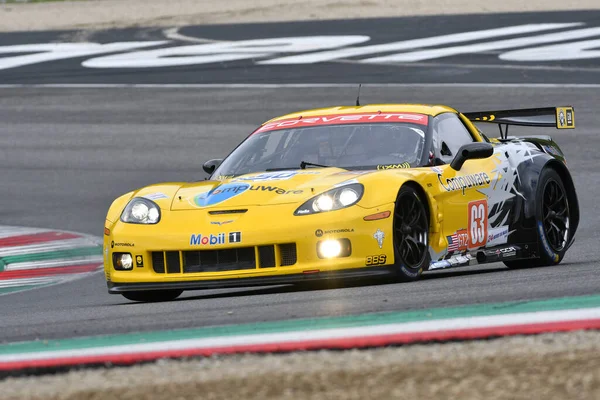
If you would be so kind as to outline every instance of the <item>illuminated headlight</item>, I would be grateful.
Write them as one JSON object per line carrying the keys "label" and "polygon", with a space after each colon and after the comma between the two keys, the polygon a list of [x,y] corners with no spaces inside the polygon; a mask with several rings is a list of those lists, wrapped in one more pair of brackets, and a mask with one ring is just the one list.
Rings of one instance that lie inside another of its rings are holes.
{"label": "illuminated headlight", "polygon": [[121,216],[121,221],[126,223],[147,224],[156,224],[160,219],[160,209],[157,204],[150,200],[145,198],[136,197],[130,201],[124,210]]}
{"label": "illuminated headlight", "polygon": [[131,270],[133,267],[133,259],[131,254],[129,253],[113,253],[113,262],[115,270]]}
{"label": "illuminated headlight", "polygon": [[341,253],[342,247],[339,241],[335,240],[326,240],[319,243],[319,251],[320,255],[324,258],[332,258],[337,257]]}
{"label": "illuminated headlight", "polygon": [[299,207],[295,212],[294,215],[304,215],[330,211],[336,210],[351,206],[357,203],[362,197],[364,190],[364,186],[359,183],[355,183],[336,188],[330,190],[312,198]]}
{"label": "illuminated headlight", "polygon": [[330,239],[317,242],[317,253],[318,257],[322,259],[326,259],[342,257],[349,257],[352,252],[351,243],[349,239],[345,238],[341,239]]}

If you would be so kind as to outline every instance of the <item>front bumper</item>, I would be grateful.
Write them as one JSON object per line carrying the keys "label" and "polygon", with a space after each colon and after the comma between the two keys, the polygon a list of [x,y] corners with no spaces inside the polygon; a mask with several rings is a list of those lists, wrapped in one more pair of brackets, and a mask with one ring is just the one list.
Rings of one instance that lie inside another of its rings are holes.
{"label": "front bumper", "polygon": [[[209,214],[207,210],[181,211],[164,211],[160,222],[155,225],[138,225],[119,222],[106,224],[108,235],[104,236],[105,272],[110,294],[133,290],[194,289],[278,284],[310,280],[377,275],[376,268],[394,264],[392,237],[392,217],[368,222],[363,219],[367,215],[394,210],[391,204],[369,209],[356,206],[332,212],[305,216],[292,216],[296,205],[258,206],[249,207],[247,212],[240,214]],[[259,261],[259,247],[273,246],[277,261],[273,267],[262,267],[258,260],[256,266],[225,270],[216,269],[193,272],[186,268],[186,252],[195,252],[254,248]],[[326,259],[318,258],[317,243],[326,239],[348,239],[351,243],[351,256]],[[131,253],[133,260],[144,260],[141,265],[134,264],[133,269],[126,271],[115,270],[113,253]],[[166,267],[162,273],[155,268],[154,257],[157,252],[163,252],[167,265],[169,253],[180,260],[174,271]],[[296,258],[293,264],[281,262],[283,245],[295,244]],[[381,243],[373,236],[378,230],[386,234]],[[235,243],[230,240],[230,233],[235,233]],[[212,238],[205,244],[198,238]]]}
{"label": "front bumper", "polygon": [[160,282],[138,283],[119,283],[107,281],[108,290],[110,294],[120,294],[125,292],[134,291],[173,290],[195,290],[229,288],[260,286],[290,284],[298,284],[323,280],[344,281],[349,281],[370,278],[393,276],[395,272],[394,268],[390,266],[359,269],[354,269],[322,272],[306,274],[291,274],[276,276],[254,277],[231,279],[219,279],[199,281]]}

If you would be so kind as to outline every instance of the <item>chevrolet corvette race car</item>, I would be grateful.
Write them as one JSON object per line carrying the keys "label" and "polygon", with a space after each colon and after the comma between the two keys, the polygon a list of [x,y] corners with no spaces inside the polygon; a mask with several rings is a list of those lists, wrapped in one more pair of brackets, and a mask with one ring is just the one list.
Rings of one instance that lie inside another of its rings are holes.
{"label": "chevrolet corvette race car", "polygon": [[[208,160],[202,167],[211,176],[202,182],[154,184],[128,193],[114,200],[107,214],[104,232],[104,267],[109,293],[120,294],[133,301],[163,301],[176,298],[185,290],[304,282],[308,280],[354,278],[379,275],[402,281],[416,280],[423,272],[500,261],[510,268],[558,265],[573,242],[579,219],[578,200],[563,152],[549,136],[508,137],[509,125],[567,128],[575,128],[573,107],[562,107],[465,113],[443,106],[393,104],[318,109],[285,115],[262,124],[223,160]],[[478,122],[498,124],[501,137],[490,139],[474,125]]]}

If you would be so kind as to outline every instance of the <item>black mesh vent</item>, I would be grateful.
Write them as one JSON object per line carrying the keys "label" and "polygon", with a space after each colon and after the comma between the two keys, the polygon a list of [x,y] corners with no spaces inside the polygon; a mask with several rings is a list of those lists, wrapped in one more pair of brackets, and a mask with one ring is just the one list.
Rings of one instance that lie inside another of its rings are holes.
{"label": "black mesh vent", "polygon": [[165,253],[167,254],[166,255],[167,273],[181,273],[180,264],[179,252],[177,251],[169,251]]}
{"label": "black mesh vent", "polygon": [[255,253],[253,247],[239,248],[218,250],[186,251],[183,252],[183,267],[184,273],[214,272],[238,270],[255,269],[256,265]]}
{"label": "black mesh vent", "polygon": [[280,258],[281,256],[280,265],[283,266],[289,266],[294,265],[297,261],[297,252],[295,243],[291,243],[289,244],[285,244],[279,245],[280,251]]}
{"label": "black mesh vent", "polygon": [[245,213],[249,210],[246,209],[237,209],[233,210],[225,210],[209,211],[209,214],[212,215],[233,214],[236,214]]}
{"label": "black mesh vent", "polygon": [[258,248],[260,264],[260,268],[264,268],[275,267],[275,256],[274,245],[268,246],[259,246]]}
{"label": "black mesh vent", "polygon": [[163,252],[152,252],[152,264],[154,272],[159,273],[165,273],[165,265]]}

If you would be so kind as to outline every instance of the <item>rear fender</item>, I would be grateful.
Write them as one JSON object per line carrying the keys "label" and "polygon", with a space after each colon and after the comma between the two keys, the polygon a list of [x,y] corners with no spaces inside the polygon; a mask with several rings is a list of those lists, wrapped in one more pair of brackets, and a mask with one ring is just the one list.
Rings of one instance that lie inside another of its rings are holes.
{"label": "rear fender", "polygon": [[518,167],[518,171],[520,179],[520,185],[519,190],[523,204],[523,214],[526,219],[536,218],[536,198],[539,182],[539,176],[544,168],[553,168],[560,176],[567,193],[570,210],[572,234],[569,246],[572,244],[575,233],[579,223],[580,216],[577,196],[573,180],[569,171],[565,163],[553,155],[548,154],[544,154],[532,159],[532,162],[523,163]]}

